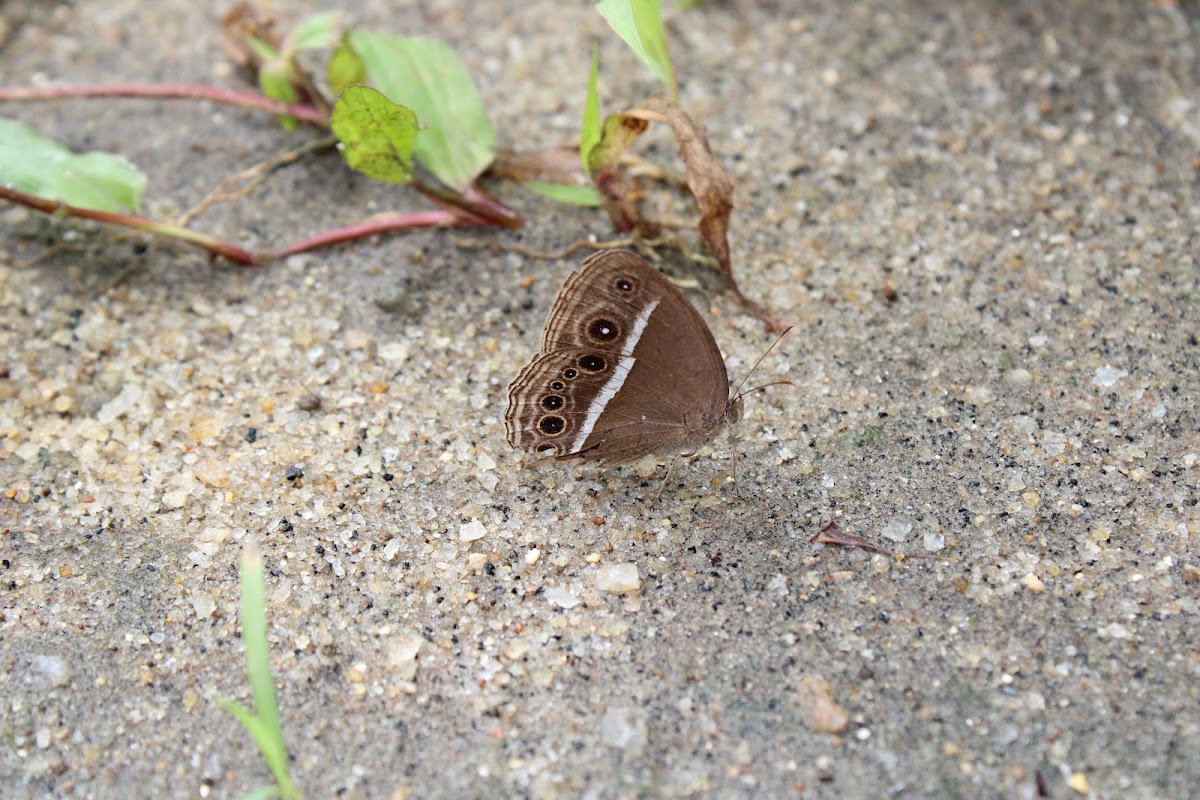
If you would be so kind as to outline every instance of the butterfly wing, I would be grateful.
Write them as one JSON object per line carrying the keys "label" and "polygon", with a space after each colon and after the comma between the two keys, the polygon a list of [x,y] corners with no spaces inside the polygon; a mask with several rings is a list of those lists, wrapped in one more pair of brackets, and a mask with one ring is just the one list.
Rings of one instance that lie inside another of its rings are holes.
{"label": "butterfly wing", "polygon": [[727,375],[722,357],[706,324],[681,291],[641,258],[625,251],[609,251],[587,258],[582,270],[569,276],[552,307],[542,337],[542,350],[510,385],[506,427],[510,444],[531,449],[547,457],[615,464],[629,463],[649,454],[675,453],[695,448],[712,437],[724,422],[729,404]]}

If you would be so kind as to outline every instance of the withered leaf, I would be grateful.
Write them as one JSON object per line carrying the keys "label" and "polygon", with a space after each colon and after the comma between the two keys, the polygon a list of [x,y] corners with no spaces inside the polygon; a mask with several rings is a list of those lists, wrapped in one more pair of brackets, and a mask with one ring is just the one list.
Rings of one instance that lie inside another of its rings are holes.
{"label": "withered leaf", "polygon": [[624,115],[638,119],[665,122],[671,127],[679,146],[679,154],[686,167],[688,183],[702,214],[698,229],[710,252],[716,259],[730,285],[737,288],[733,276],[727,237],[728,220],[733,208],[734,183],[717,161],[708,142],[705,131],[684,110],[665,97],[651,97],[641,106],[625,111]]}
{"label": "withered leaf", "polygon": [[842,531],[835,522],[830,522],[819,531],[809,542],[814,543],[825,544],[851,548],[858,548],[880,553],[889,557],[893,555],[892,551],[860,537]]}
{"label": "withered leaf", "polygon": [[576,185],[583,177],[578,150],[575,146],[561,146],[531,153],[521,153],[505,149],[499,149],[488,170],[491,175],[523,183],[531,181],[540,181],[568,185]]}
{"label": "withered leaf", "polygon": [[263,42],[278,50],[281,46],[281,40],[274,30],[275,20],[269,17],[260,17],[254,7],[249,2],[238,2],[221,18],[221,29],[223,45],[230,58],[256,83],[263,56],[250,44],[254,39]]}

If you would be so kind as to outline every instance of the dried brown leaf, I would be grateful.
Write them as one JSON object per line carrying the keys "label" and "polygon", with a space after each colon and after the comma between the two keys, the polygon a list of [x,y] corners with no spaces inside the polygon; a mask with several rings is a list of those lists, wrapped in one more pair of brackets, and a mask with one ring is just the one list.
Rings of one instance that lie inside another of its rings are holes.
{"label": "dried brown leaf", "polygon": [[709,144],[704,128],[674,102],[664,97],[652,97],[641,106],[624,111],[624,116],[651,121],[665,122],[671,127],[679,147],[679,154],[685,165],[688,185],[701,211],[701,218],[697,227],[700,236],[717,262],[723,276],[739,301],[744,307],[766,322],[769,329],[778,330],[778,325],[760,304],[751,300],[742,293],[734,277],[728,240],[728,224],[733,208],[734,183],[718,162]]}
{"label": "dried brown leaf", "polygon": [[238,66],[246,72],[252,82],[256,82],[261,64],[261,56],[249,43],[251,39],[257,39],[267,43],[278,50],[281,46],[281,40],[274,31],[275,19],[268,17],[259,17],[256,9],[249,2],[238,2],[221,18],[221,29],[223,45],[229,56]]}
{"label": "dried brown leaf", "polygon": [[819,533],[812,538],[809,542],[852,548],[857,548],[880,553],[889,557],[893,556],[892,551],[860,537],[842,531],[835,522],[831,522],[821,529]]}
{"label": "dried brown leaf", "polygon": [[733,276],[727,236],[728,221],[733,208],[734,183],[717,161],[708,142],[704,129],[681,108],[667,98],[656,97],[648,99],[642,106],[624,112],[624,116],[650,121],[665,121],[672,129],[679,146],[679,154],[686,167],[688,185],[694,196],[701,211],[701,219],[698,225],[699,233],[719,265],[729,285],[736,290],[736,282]]}
{"label": "dried brown leaf", "polygon": [[584,178],[577,146],[560,146],[533,153],[519,153],[509,150],[499,150],[488,170],[491,175],[519,182],[538,181],[567,185],[578,185]]}

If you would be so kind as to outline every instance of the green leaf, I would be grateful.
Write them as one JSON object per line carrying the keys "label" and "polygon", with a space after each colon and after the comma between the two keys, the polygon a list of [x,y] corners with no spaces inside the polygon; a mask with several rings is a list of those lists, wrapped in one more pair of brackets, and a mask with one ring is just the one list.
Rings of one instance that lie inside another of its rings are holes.
{"label": "green leaf", "polygon": [[585,173],[590,174],[589,161],[592,150],[601,139],[601,126],[600,107],[597,87],[598,65],[598,48],[594,43],[593,48],[590,74],[584,112],[581,125],[580,148],[580,154]]}
{"label": "green leaf", "polygon": [[471,76],[455,52],[446,44],[435,40],[377,35],[361,31],[350,31],[347,40],[364,63],[368,80],[387,96],[413,110],[426,129],[416,138],[414,156],[441,181],[455,190],[462,191],[491,163],[495,155],[496,137]]}
{"label": "green leaf", "polygon": [[[287,103],[296,103],[300,99],[282,61],[276,61],[268,63],[264,62],[259,73],[259,85],[265,96]],[[285,131],[292,131],[297,127],[298,123],[294,117],[284,115],[277,118]]]}
{"label": "green leaf", "polygon": [[339,94],[352,84],[361,83],[366,80],[366,72],[362,61],[343,37],[341,44],[335,49],[330,58],[327,69],[327,81],[333,92]]}
{"label": "green leaf", "polygon": [[267,42],[255,37],[248,37],[247,41],[250,46],[256,53],[262,62],[267,62],[279,60],[282,54],[273,46]]}
{"label": "green leaf", "polygon": [[331,113],[331,128],[341,143],[342,154],[348,165],[374,179],[398,183],[409,183],[412,179],[412,159],[418,131],[417,117],[410,108],[394,103],[377,90],[362,85],[350,85],[342,94]]}
{"label": "green leaf", "polygon": [[248,672],[255,704],[256,716],[268,730],[278,729],[278,713],[276,705],[274,683],[271,677],[265,609],[265,595],[262,558],[256,551],[249,551],[241,560],[240,571],[242,602],[242,635],[246,656]]}
{"label": "green leaf", "polygon": [[278,787],[274,786],[264,786],[253,790],[241,796],[241,800],[266,800],[273,798],[281,797],[281,793]]}
{"label": "green leaf", "polygon": [[600,0],[595,8],[617,34],[628,44],[635,54],[655,75],[674,96],[679,95],[666,43],[659,0]]}
{"label": "green leaf", "polygon": [[617,164],[621,156],[648,127],[648,122],[625,114],[610,114],[603,121],[601,138],[591,149],[587,164],[589,175],[594,177],[600,173],[613,167]]}
{"label": "green leaf", "polygon": [[254,739],[277,784],[279,795],[286,798],[299,797],[288,773],[287,752],[279,719],[274,682],[271,674],[265,606],[265,595],[262,558],[252,543],[247,546],[240,562],[242,621],[242,636],[251,691],[255,704],[255,714],[227,699],[221,705],[238,719]]}
{"label": "green leaf", "polygon": [[16,121],[0,118],[0,184],[32,195],[82,208],[116,213],[137,211],[146,178],[130,163],[119,156],[99,152],[76,154]]}
{"label": "green leaf", "polygon": [[341,13],[334,11],[315,14],[304,19],[288,35],[283,50],[290,55],[300,50],[332,47],[338,43]]}
{"label": "green leaf", "polygon": [[542,196],[560,202],[583,206],[600,206],[602,201],[595,187],[590,185],[568,185],[537,181],[527,181],[523,185],[527,188]]}

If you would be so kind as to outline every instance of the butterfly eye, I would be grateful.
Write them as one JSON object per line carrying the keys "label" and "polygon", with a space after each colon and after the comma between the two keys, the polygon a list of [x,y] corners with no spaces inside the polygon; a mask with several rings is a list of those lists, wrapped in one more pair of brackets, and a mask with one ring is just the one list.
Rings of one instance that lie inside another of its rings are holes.
{"label": "butterfly eye", "polygon": [[588,323],[587,332],[588,337],[594,341],[601,343],[606,343],[614,341],[620,337],[620,327],[613,321],[603,318],[597,318]]}
{"label": "butterfly eye", "polygon": [[562,375],[565,379],[569,380],[573,380],[578,377],[578,370],[572,367],[568,367],[562,371]]}
{"label": "butterfly eye", "polygon": [[541,407],[547,411],[556,411],[562,409],[565,404],[565,397],[555,394],[551,394],[543,397],[540,402]]}
{"label": "butterfly eye", "polygon": [[594,373],[598,373],[604,371],[608,365],[602,357],[592,354],[579,357],[578,364],[580,368],[587,372]]}
{"label": "butterfly eye", "polygon": [[558,455],[558,446],[546,443],[536,448],[535,452],[542,456]]}
{"label": "butterfly eye", "polygon": [[552,391],[559,392],[563,391],[566,387],[566,383],[561,380],[555,380],[550,382],[549,387]]}
{"label": "butterfly eye", "polygon": [[548,436],[556,436],[562,433],[566,427],[566,422],[563,417],[556,415],[548,415],[541,418],[538,423],[538,429],[544,434]]}
{"label": "butterfly eye", "polygon": [[629,278],[622,277],[615,279],[613,286],[619,291],[623,293],[632,293],[635,288],[635,283]]}

